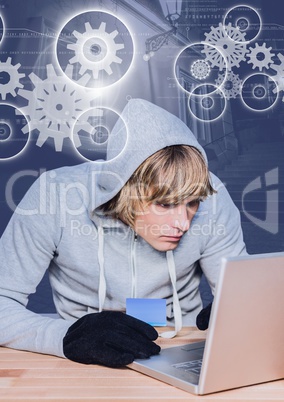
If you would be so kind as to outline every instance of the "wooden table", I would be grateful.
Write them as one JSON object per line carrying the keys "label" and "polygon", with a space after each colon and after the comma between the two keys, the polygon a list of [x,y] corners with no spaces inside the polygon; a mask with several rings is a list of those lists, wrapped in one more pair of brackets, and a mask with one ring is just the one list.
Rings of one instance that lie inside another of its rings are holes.
{"label": "wooden table", "polygon": [[[264,402],[279,401],[284,401],[284,380],[217,393],[205,396],[196,396],[134,371],[127,368],[117,369],[112,369],[101,366],[82,365],[68,360],[52,356],[14,350],[0,347],[0,401],[19,402],[43,401],[64,402],[103,401],[125,401],[129,402],[146,401],[174,402],[179,401],[260,401]],[[159,338],[158,342],[162,347],[166,347],[205,339],[205,333],[193,327],[182,329],[180,336],[170,340]]]}

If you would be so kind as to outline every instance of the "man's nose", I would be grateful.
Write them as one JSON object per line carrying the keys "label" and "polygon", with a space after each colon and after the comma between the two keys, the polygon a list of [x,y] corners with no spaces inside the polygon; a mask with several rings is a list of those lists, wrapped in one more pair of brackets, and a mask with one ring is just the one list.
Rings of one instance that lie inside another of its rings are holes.
{"label": "man's nose", "polygon": [[176,211],[174,222],[174,226],[181,231],[185,232],[189,230],[190,226],[191,220],[190,214],[186,206],[178,206],[177,210]]}

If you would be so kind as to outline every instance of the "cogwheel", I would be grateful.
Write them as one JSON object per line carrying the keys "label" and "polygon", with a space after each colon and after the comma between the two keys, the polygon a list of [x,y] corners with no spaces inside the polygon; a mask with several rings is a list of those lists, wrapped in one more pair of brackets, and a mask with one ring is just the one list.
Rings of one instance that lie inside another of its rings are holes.
{"label": "cogwheel", "polygon": [[190,70],[193,77],[200,80],[207,78],[209,75],[211,70],[210,66],[205,60],[199,59],[197,60],[195,60],[192,64]]}
{"label": "cogwheel", "polygon": [[284,91],[284,55],[283,55],[280,53],[278,53],[277,56],[281,63],[278,65],[274,64],[269,67],[278,73],[276,75],[272,77],[276,82],[277,83],[277,87],[273,89],[273,91],[274,93],[282,91]]}
{"label": "cogwheel", "polygon": [[[88,139],[94,134],[94,128],[90,123],[88,117],[89,117],[88,115],[86,119],[86,113],[83,113],[83,117],[82,114],[76,121],[73,131],[73,141],[76,148],[78,148],[83,145],[82,144],[80,133],[81,131],[85,132],[89,134],[89,138]],[[92,117],[102,117],[103,115],[103,110],[96,108],[97,109],[92,109],[91,112]]]}
{"label": "cogwheel", "polygon": [[230,70],[225,78],[225,74],[219,74],[217,79],[216,82],[216,86],[220,87],[226,99],[235,98],[240,93],[242,81],[240,79],[238,74],[235,74],[231,71]]}
{"label": "cogwheel", "polygon": [[68,44],[67,47],[75,52],[75,56],[68,61],[73,64],[78,62],[81,66],[79,72],[82,76],[87,70],[91,71],[94,79],[98,79],[99,73],[102,69],[109,75],[113,73],[111,66],[112,63],[121,63],[123,60],[116,55],[117,51],[124,48],[124,44],[118,44],[113,40],[118,34],[117,29],[110,33],[106,33],[106,23],[103,21],[98,29],[93,29],[88,21],[85,25],[85,33],[80,33],[73,30],[73,34],[78,40],[72,44]]}
{"label": "cogwheel", "polygon": [[263,68],[267,68],[268,69],[270,64],[273,62],[272,59],[273,54],[269,51],[273,48],[271,47],[267,48],[265,43],[264,42],[261,46],[257,43],[256,43],[254,48],[252,47],[249,48],[250,52],[247,55],[249,58],[248,64],[252,64],[252,69],[258,68],[261,72]]}
{"label": "cogwheel", "polygon": [[[54,138],[55,149],[57,152],[62,151],[64,138],[70,138],[72,133],[72,128],[78,116],[86,109],[90,107],[91,100],[95,97],[91,93],[83,90],[75,89],[72,83],[68,81],[64,81],[64,76],[57,75],[52,64],[46,65],[47,74],[47,78],[43,80],[32,72],[29,76],[35,88],[31,91],[20,89],[19,95],[28,100],[28,105],[20,109],[28,118],[31,130],[37,129],[39,133],[36,145],[40,147],[50,138]],[[73,65],[68,65],[65,71],[66,76],[72,76]],[[29,132],[29,126],[25,125],[22,130],[25,134]],[[87,78],[81,77],[85,80]]]}
{"label": "cogwheel", "polygon": [[20,63],[13,65],[11,61],[13,60],[9,56],[5,62],[0,62],[0,94],[3,100],[7,100],[6,99],[7,94],[10,94],[15,97],[16,95],[16,89],[23,88],[24,84],[20,83],[20,79],[26,75],[23,73],[19,73]]}
{"label": "cogwheel", "polygon": [[[202,42],[204,44],[204,48],[201,52],[206,54],[206,58],[212,66],[217,66],[220,72],[226,68],[230,71],[234,66],[239,67],[239,63],[245,59],[245,55],[247,51],[245,40],[245,33],[242,33],[238,28],[232,27],[232,24],[230,22],[226,28],[226,32],[221,22],[217,27],[211,27],[211,31],[209,33],[205,33],[206,40]],[[213,46],[206,46],[207,43]]]}

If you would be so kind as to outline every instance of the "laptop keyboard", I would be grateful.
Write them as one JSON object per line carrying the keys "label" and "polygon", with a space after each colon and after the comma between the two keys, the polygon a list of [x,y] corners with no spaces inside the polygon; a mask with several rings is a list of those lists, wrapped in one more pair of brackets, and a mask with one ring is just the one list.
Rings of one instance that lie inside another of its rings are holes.
{"label": "laptop keyboard", "polygon": [[186,362],[175,364],[172,366],[174,367],[181,370],[199,375],[201,370],[202,363],[202,359],[196,359],[198,360],[194,360]]}

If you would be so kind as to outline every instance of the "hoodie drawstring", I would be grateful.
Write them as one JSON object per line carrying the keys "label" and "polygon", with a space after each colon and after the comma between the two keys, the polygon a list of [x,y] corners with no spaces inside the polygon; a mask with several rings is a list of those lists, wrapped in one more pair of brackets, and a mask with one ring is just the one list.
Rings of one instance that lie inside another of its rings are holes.
{"label": "hoodie drawstring", "polygon": [[167,331],[160,334],[159,335],[160,337],[169,339],[175,337],[182,327],[182,314],[178,295],[176,287],[176,272],[174,259],[172,251],[168,251],[167,250],[166,255],[168,266],[169,273],[171,281],[173,293],[173,309],[175,324],[175,330],[173,331]]}
{"label": "hoodie drawstring", "polygon": [[[166,254],[167,262],[168,266],[169,274],[171,281],[173,293],[173,309],[175,324],[175,331],[167,331],[159,334],[160,337],[169,339],[175,337],[182,327],[182,314],[177,291],[176,286],[176,271],[174,259],[172,251],[167,251]],[[103,311],[103,308],[106,296],[106,282],[104,268],[104,232],[103,228],[99,225],[98,232],[98,259],[100,271],[98,296],[99,298],[99,312]]]}
{"label": "hoodie drawstring", "polygon": [[106,283],[104,269],[104,230],[100,225],[98,228],[98,259],[100,271],[99,284],[98,296],[99,298],[99,312],[103,311],[103,306],[105,301],[106,295]]}

